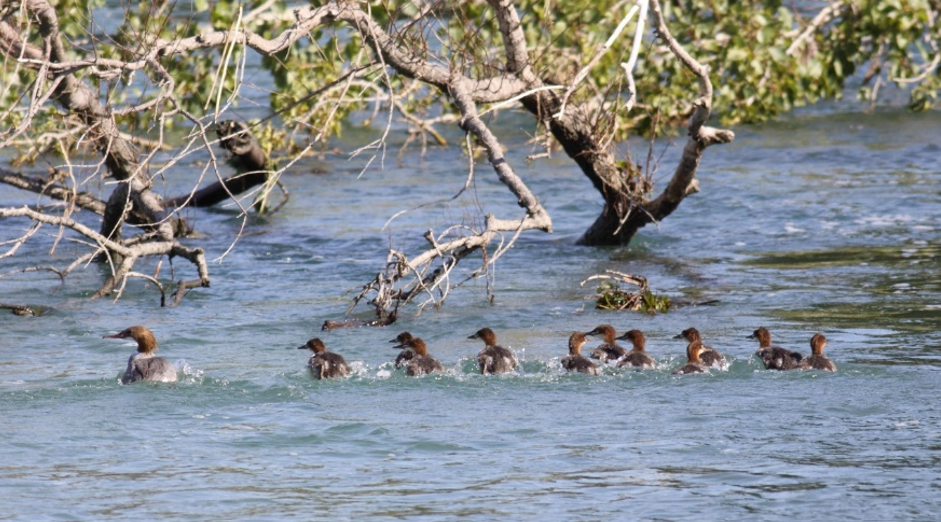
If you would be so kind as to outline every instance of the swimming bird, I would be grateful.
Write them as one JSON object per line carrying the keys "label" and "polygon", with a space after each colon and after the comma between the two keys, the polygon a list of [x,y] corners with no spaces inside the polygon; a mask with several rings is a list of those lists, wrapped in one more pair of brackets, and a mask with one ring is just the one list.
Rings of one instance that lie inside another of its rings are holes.
{"label": "swimming bird", "polygon": [[403,342],[401,346],[413,352],[413,355],[406,365],[406,373],[410,376],[418,376],[434,372],[444,371],[444,367],[434,358],[428,355],[427,345],[421,338],[413,337]]}
{"label": "swimming bird", "polygon": [[483,328],[467,338],[484,340],[485,346],[477,355],[477,359],[481,374],[499,374],[513,371],[517,365],[517,360],[510,350],[496,344],[496,335],[490,328]]}
{"label": "swimming bird", "polygon": [[297,348],[300,349],[310,349],[313,353],[308,362],[308,367],[313,375],[318,379],[347,377],[350,372],[350,368],[344,358],[339,354],[328,352],[324,343],[318,338],[312,338],[304,345]]}
{"label": "swimming bird", "polygon": [[760,347],[755,353],[762,361],[767,369],[772,370],[791,370],[799,367],[802,357],[800,353],[788,350],[778,346],[771,346],[771,334],[765,327],[759,327],[748,338],[759,340]]}
{"label": "swimming bird", "polygon": [[598,346],[591,354],[591,358],[595,359],[599,359],[604,362],[617,360],[624,356],[627,352],[625,349],[616,343],[616,330],[610,325],[603,323],[585,335],[592,336],[602,335],[604,339],[604,343]]}
{"label": "swimming bird", "polygon": [[645,335],[640,330],[630,330],[616,339],[630,341],[634,348],[624,356],[618,363],[618,367],[628,366],[640,369],[651,369],[655,367],[655,362],[645,351]]}
{"label": "swimming bird", "polygon": [[801,361],[800,369],[815,369],[825,371],[835,372],[836,368],[835,364],[823,354],[823,349],[827,343],[826,338],[821,333],[817,333],[810,339],[810,345],[812,350],[812,354]]}
{"label": "swimming bird", "polygon": [[702,346],[700,357],[701,364],[705,367],[710,367],[721,368],[725,366],[725,359],[721,354],[710,346],[702,344],[702,337],[696,328],[689,328],[684,330],[673,338],[677,339],[682,338],[691,343],[698,340]]}
{"label": "swimming bird", "polygon": [[121,380],[122,384],[127,384],[139,381],[176,382],[177,378],[177,372],[173,365],[163,358],[155,356],[152,352],[157,351],[157,343],[151,330],[143,326],[133,326],[113,335],[106,335],[102,338],[133,339],[138,343],[137,353],[133,354],[128,360],[127,368]]}
{"label": "swimming bird", "polygon": [[571,372],[572,371],[593,375],[600,375],[600,370],[594,362],[587,358],[581,355],[581,348],[587,341],[585,333],[579,332],[574,332],[570,337],[568,344],[569,354],[561,359],[561,364],[564,369]]}
{"label": "swimming bird", "polygon": [[394,364],[395,368],[400,368],[406,365],[415,355],[411,348],[405,346],[405,343],[414,337],[409,332],[405,331],[399,334],[393,339],[388,342],[391,343],[395,343],[394,348],[402,348],[402,349],[396,358]]}
{"label": "swimming bird", "polygon": [[702,361],[701,356],[704,351],[704,347],[700,340],[695,340],[690,342],[687,348],[687,354],[688,360],[686,365],[673,371],[674,375],[697,373],[702,373],[706,371]]}

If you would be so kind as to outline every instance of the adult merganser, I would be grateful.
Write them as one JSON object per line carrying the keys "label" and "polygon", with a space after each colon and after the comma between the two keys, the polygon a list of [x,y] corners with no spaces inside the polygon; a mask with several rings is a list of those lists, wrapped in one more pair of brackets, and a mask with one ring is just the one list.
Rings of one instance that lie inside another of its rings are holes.
{"label": "adult merganser", "polygon": [[138,343],[137,353],[133,354],[128,360],[127,368],[120,381],[124,384],[140,381],[175,382],[177,378],[177,372],[173,365],[163,358],[155,356],[152,352],[157,351],[157,343],[151,330],[143,326],[133,326],[113,335],[106,335],[102,338],[133,339]]}
{"label": "adult merganser", "polygon": [[594,362],[587,358],[581,355],[581,348],[587,341],[585,333],[579,332],[574,332],[570,337],[568,344],[568,355],[561,359],[561,364],[564,369],[571,372],[572,371],[593,375],[600,375],[600,370]]}
{"label": "adult merganser", "polygon": [[624,356],[618,363],[618,367],[628,366],[640,369],[651,369],[655,367],[655,362],[645,351],[645,335],[640,330],[631,330],[616,339],[627,340],[632,343],[633,349]]}
{"label": "adult merganser", "polygon": [[341,355],[334,353],[328,352],[324,343],[318,338],[312,338],[304,345],[297,348],[300,349],[309,349],[314,353],[310,358],[307,365],[313,375],[318,379],[347,377],[350,372],[349,366]]}
{"label": "adult merganser", "polygon": [[407,348],[413,352],[412,358],[407,362],[406,369],[407,376],[418,376],[434,372],[444,371],[444,367],[434,358],[428,355],[427,345],[421,338],[414,337],[402,343],[401,347]]}
{"label": "adult merganser", "polygon": [[592,336],[603,335],[604,343],[598,346],[591,354],[591,358],[598,359],[604,362],[617,360],[624,356],[627,352],[625,349],[616,343],[616,330],[610,325],[603,323],[585,335]]}
{"label": "adult merganser", "polygon": [[835,364],[823,354],[823,349],[827,343],[826,337],[817,332],[810,340],[810,345],[812,350],[812,354],[802,360],[800,365],[801,369],[814,369],[826,371],[835,372],[836,368]]}
{"label": "adult merganser", "polygon": [[755,353],[763,362],[766,368],[770,370],[790,370],[799,368],[802,357],[800,353],[788,350],[784,348],[771,345],[771,334],[765,327],[759,327],[748,338],[759,340],[760,347]]}
{"label": "adult merganser", "polygon": [[496,344],[496,335],[490,328],[483,328],[467,338],[484,340],[485,346],[477,355],[477,361],[482,374],[499,374],[513,371],[517,365],[517,360],[510,350]]}
{"label": "adult merganser", "polygon": [[[721,354],[710,346],[702,344],[702,339],[700,334],[696,328],[689,328],[674,337],[676,339],[682,338],[691,343],[698,340],[702,345],[702,349],[699,356],[701,363],[704,367],[724,368],[725,364],[725,359]],[[689,353],[689,346],[686,351]]]}
{"label": "adult merganser", "polygon": [[413,351],[404,344],[414,337],[409,332],[405,331],[399,334],[393,339],[388,342],[390,343],[394,343],[394,348],[403,348],[397,356],[394,364],[395,368],[400,368],[408,363],[415,355]]}
{"label": "adult merganser", "polygon": [[687,354],[688,360],[686,365],[673,371],[674,375],[697,373],[702,373],[706,371],[701,360],[701,356],[704,351],[704,347],[700,340],[695,340],[690,342],[687,348]]}

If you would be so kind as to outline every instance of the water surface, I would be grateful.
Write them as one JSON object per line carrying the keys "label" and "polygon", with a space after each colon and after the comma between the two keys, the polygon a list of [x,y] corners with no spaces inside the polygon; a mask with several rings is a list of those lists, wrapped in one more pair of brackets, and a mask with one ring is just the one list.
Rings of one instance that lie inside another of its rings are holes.
{"label": "water surface", "polygon": [[[600,197],[564,157],[526,164],[525,120],[505,117],[498,128],[510,148],[510,160],[554,217],[555,234],[528,233],[501,260],[492,275],[493,303],[488,303],[485,280],[456,289],[441,310],[410,308],[393,328],[318,332],[323,320],[339,318],[353,293],[381,269],[389,243],[414,253],[428,227],[439,231],[450,222],[479,223],[485,211],[514,216],[520,210],[485,165],[479,165],[473,191],[454,202],[406,214],[382,230],[393,213],[413,205],[446,199],[464,184],[466,160],[453,148],[410,151],[359,177],[363,162],[337,157],[302,162],[283,179],[293,193],[285,210],[272,216],[251,216],[234,250],[211,266],[212,288],[192,290],[180,307],[160,309],[156,291],[135,279],[119,302],[86,300],[103,275],[95,265],[78,271],[62,285],[46,272],[0,279],[0,301],[48,305],[52,313],[29,319],[0,313],[0,520],[272,520],[309,519],[534,520],[687,519],[766,520],[936,520],[941,506],[941,407],[935,397],[941,383],[941,287],[937,116],[888,111],[874,115],[806,114],[763,126],[738,129],[734,144],[708,149],[699,177],[702,189],[659,225],[646,228],[629,248],[584,248],[572,244],[600,210]],[[604,323],[645,330],[658,370],[639,373],[607,368],[600,378],[563,374],[558,367],[569,333]],[[580,280],[609,269],[646,276],[655,290],[680,302],[719,301],[651,316],[595,310]],[[183,371],[179,384],[118,384],[131,344],[100,337],[134,324],[147,324],[157,335],[162,353]],[[759,326],[769,327],[776,343],[807,353],[811,334],[823,332],[839,373],[762,371],[746,336]],[[386,342],[403,329],[423,336],[448,373],[411,380],[390,367],[396,352]],[[492,327],[523,361],[520,373],[489,378],[473,373],[477,342],[464,339],[482,326]],[[672,336],[693,325],[732,361],[727,371],[675,378],[686,346]],[[185,212],[206,238],[196,241],[212,260],[222,256],[242,225],[234,208]],[[306,354],[294,348],[316,335],[354,364],[354,376],[341,382],[315,382],[304,369]],[[44,228],[46,236],[0,264],[5,272],[28,258],[44,265],[56,231]],[[32,204],[36,197],[0,185],[4,203]],[[190,170],[176,173],[163,190],[173,196],[190,181]],[[66,241],[54,252],[55,264],[64,264],[82,248]],[[4,220],[1,239],[14,238],[25,222]],[[667,148],[660,172],[671,172],[680,147]],[[192,278],[190,266],[176,260],[176,277]],[[151,273],[156,263],[142,262],[136,269]]]}

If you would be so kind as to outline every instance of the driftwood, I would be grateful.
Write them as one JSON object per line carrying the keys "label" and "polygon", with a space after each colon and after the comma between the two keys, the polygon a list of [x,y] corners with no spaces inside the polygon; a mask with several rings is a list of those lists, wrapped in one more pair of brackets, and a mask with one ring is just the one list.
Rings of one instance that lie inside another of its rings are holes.
{"label": "driftwood", "polygon": [[[581,286],[590,281],[601,280],[597,294],[590,296],[589,299],[595,299],[597,308],[614,311],[641,311],[647,313],[655,313],[666,312],[675,306],[669,297],[653,294],[645,277],[627,274],[612,270],[606,270],[606,274],[598,274],[581,281]],[[637,287],[636,291],[632,291],[622,288],[622,284]]]}
{"label": "driftwood", "polygon": [[[591,281],[602,281],[601,293],[592,295],[588,298],[597,300],[597,308],[616,310],[641,310],[644,306],[644,296],[650,292],[648,281],[644,277],[624,273],[608,269],[605,274],[598,274],[591,276],[580,282],[580,287]],[[637,288],[636,292],[631,292],[621,289],[621,284],[633,286]]]}

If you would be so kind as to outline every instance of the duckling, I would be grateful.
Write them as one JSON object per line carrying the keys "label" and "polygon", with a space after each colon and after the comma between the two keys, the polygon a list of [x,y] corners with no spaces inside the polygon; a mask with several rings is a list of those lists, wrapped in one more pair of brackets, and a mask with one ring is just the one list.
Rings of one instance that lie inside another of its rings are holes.
{"label": "duckling", "polygon": [[177,378],[177,372],[173,365],[163,358],[155,356],[152,352],[157,351],[157,343],[151,330],[143,326],[133,326],[113,335],[106,335],[102,338],[117,338],[122,339],[131,338],[138,343],[137,352],[128,359],[127,368],[121,380],[122,384],[127,384],[139,381],[176,382]]}
{"label": "duckling", "polygon": [[836,367],[834,363],[823,354],[823,350],[827,343],[826,337],[817,332],[810,340],[810,345],[812,350],[812,354],[801,361],[800,369],[814,369],[832,372],[836,372]]}
{"label": "duckling", "polygon": [[413,355],[406,365],[406,373],[410,376],[418,376],[435,372],[444,371],[444,367],[434,358],[428,355],[427,345],[421,338],[414,337],[402,343],[402,346],[412,351]]}
{"label": "duckling", "polygon": [[308,367],[311,372],[317,379],[332,378],[340,378],[347,377],[350,372],[349,366],[341,355],[334,353],[328,352],[324,343],[318,338],[312,338],[304,345],[297,348],[300,349],[310,349],[313,353],[308,362]]}
{"label": "duckling", "polygon": [[517,360],[510,350],[496,344],[496,335],[490,328],[483,328],[467,338],[484,340],[485,346],[477,355],[477,359],[481,374],[499,374],[513,371],[517,365]]}
{"label": "duckling", "polygon": [[393,339],[388,342],[391,343],[395,343],[394,348],[403,348],[397,356],[394,363],[395,368],[400,368],[406,365],[415,355],[413,351],[404,344],[413,338],[412,334],[406,331],[399,334]]}
{"label": "duckling", "polygon": [[640,369],[651,369],[655,367],[655,362],[645,351],[645,335],[640,330],[631,330],[616,339],[627,340],[632,343],[633,349],[624,356],[618,363],[618,367],[629,366]]}
{"label": "duckling", "polygon": [[[725,365],[725,359],[720,353],[711,347],[703,344],[700,356],[701,364],[705,367],[723,368]],[[696,328],[689,328],[674,337],[676,339],[682,338],[691,343],[698,340],[702,345],[702,337]]]}
{"label": "duckling", "polygon": [[748,338],[759,340],[760,346],[755,353],[762,361],[767,369],[772,370],[790,370],[799,368],[802,357],[800,353],[788,350],[784,348],[771,345],[771,334],[765,327],[759,327]]}
{"label": "duckling", "polygon": [[564,369],[570,372],[573,371],[593,375],[600,375],[600,370],[596,364],[589,359],[581,355],[581,348],[587,341],[585,333],[579,332],[574,332],[570,337],[568,344],[569,354],[561,359],[561,364]]}
{"label": "duckling", "polygon": [[695,340],[690,342],[687,348],[687,354],[688,360],[686,365],[673,371],[674,375],[697,373],[702,373],[706,371],[704,366],[701,360],[701,356],[704,351],[704,347],[700,340]]}
{"label": "duckling", "polygon": [[602,335],[604,339],[604,343],[598,346],[591,354],[591,358],[595,359],[599,359],[603,362],[611,361],[615,361],[624,356],[627,352],[625,349],[616,343],[616,330],[610,325],[606,324],[602,324],[584,335],[593,336]]}

